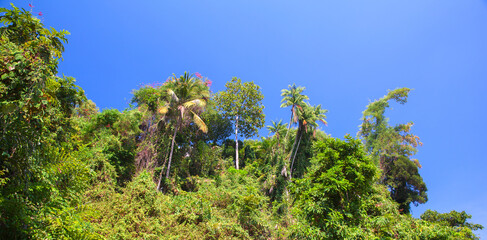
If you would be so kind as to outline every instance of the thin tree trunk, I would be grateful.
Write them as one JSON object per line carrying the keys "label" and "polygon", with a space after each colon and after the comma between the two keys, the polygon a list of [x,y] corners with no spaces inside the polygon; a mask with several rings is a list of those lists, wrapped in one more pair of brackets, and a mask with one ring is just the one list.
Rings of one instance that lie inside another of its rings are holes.
{"label": "thin tree trunk", "polygon": [[294,113],[292,108],[291,111],[291,116],[290,121],[288,125],[288,127],[284,141],[283,148],[284,150],[287,144],[288,136],[290,130],[292,119],[293,121],[293,115]]}
{"label": "thin tree trunk", "polygon": [[162,165],[162,169],[161,169],[159,178],[158,185],[156,190],[160,190],[162,179],[164,167],[168,159],[168,158],[169,152],[168,155],[167,153],[163,164]]}
{"label": "thin tree trunk", "polygon": [[302,134],[300,134],[299,139],[294,155],[291,166],[290,171],[289,179],[292,179],[292,175],[293,167],[294,162],[299,148],[302,136]]}
{"label": "thin tree trunk", "polygon": [[178,123],[175,127],[175,131],[174,132],[172,141],[171,146],[171,150],[170,152],[168,166],[166,174],[166,178],[169,178],[170,169],[172,160],[173,152],[174,148],[175,138],[178,130],[179,124],[179,120]]}
{"label": "thin tree trunk", "polygon": [[291,162],[291,161],[293,154],[296,144],[297,144],[298,138],[300,135],[300,126],[298,126],[296,137],[292,148],[290,153],[289,162]]}
{"label": "thin tree trunk", "polygon": [[238,145],[239,147],[238,142],[238,116],[236,116],[235,129],[235,134],[236,150],[236,169],[239,169],[239,160]]}
{"label": "thin tree trunk", "polygon": [[277,150],[278,155],[279,154],[281,149],[280,148],[280,139],[278,134],[276,137],[276,146],[277,144],[276,148],[274,144],[271,148],[272,150],[272,155],[274,156]]}
{"label": "thin tree trunk", "polygon": [[[294,149],[297,143],[298,137],[300,134],[300,127],[298,127],[297,132],[293,146],[290,152],[289,161],[287,162],[291,163],[291,160],[293,156]],[[285,164],[283,170],[283,172],[286,167],[287,166],[292,167],[289,165]],[[290,170],[290,173],[292,173],[292,170]]]}

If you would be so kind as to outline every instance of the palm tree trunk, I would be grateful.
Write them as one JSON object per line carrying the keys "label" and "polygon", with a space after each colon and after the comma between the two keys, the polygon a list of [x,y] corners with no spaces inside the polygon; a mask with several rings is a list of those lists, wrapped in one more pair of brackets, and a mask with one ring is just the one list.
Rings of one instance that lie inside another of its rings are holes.
{"label": "palm tree trunk", "polygon": [[298,141],[298,137],[300,136],[300,126],[298,126],[298,128],[295,139],[293,146],[290,153],[289,161],[290,163],[293,155],[294,149]]}
{"label": "palm tree trunk", "polygon": [[284,141],[283,147],[285,150],[285,148],[287,144],[288,135],[290,130],[291,123],[293,119],[294,112],[293,111],[294,105],[293,108],[291,110],[291,116],[290,121],[288,125],[288,127]]}
{"label": "palm tree trunk", "polygon": [[172,160],[173,152],[174,148],[175,138],[178,130],[179,124],[179,120],[176,126],[175,125],[175,130],[173,136],[171,146],[171,150],[170,152],[168,166],[166,174],[166,178],[169,178],[170,169]]}
{"label": "palm tree trunk", "polygon": [[166,156],[163,164],[162,165],[162,169],[161,169],[158,183],[157,188],[156,190],[160,190],[162,180],[163,172],[164,169],[163,169],[168,159],[168,154],[170,153],[166,154]]}
{"label": "palm tree trunk", "polygon": [[238,144],[238,116],[236,116],[235,129],[235,134],[236,150],[236,169],[239,169],[239,161]]}
{"label": "palm tree trunk", "polygon": [[299,148],[302,136],[302,134],[300,134],[299,139],[294,155],[291,166],[290,171],[289,179],[292,179],[292,175],[293,167],[294,162]]}

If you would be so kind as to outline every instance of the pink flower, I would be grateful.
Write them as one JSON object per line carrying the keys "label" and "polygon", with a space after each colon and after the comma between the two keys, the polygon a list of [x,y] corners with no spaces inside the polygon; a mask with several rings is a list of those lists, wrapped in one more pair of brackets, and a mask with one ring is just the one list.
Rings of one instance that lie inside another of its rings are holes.
{"label": "pink flower", "polygon": [[29,7],[33,8],[34,6],[32,4],[28,4],[29,6]]}
{"label": "pink flower", "polygon": [[41,16],[43,15],[42,12],[39,12],[38,15]]}
{"label": "pink flower", "polygon": [[195,74],[197,78],[202,78],[202,75],[200,73],[196,72]]}
{"label": "pink flower", "polygon": [[208,78],[205,82],[205,84],[208,88],[209,87],[212,85],[212,81],[209,79]]}

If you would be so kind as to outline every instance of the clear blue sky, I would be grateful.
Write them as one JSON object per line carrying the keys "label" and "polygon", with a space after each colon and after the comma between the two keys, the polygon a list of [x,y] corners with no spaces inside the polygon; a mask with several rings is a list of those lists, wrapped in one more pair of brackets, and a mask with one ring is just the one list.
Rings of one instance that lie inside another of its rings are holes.
{"label": "clear blue sky", "polygon": [[[393,109],[387,113],[393,123],[415,122],[413,132],[419,136],[424,144],[416,156],[423,166],[421,173],[428,187],[429,202],[412,210],[417,217],[428,208],[444,212],[452,210],[464,210],[473,215],[472,221],[487,226],[487,186],[486,131],[487,44],[487,0],[425,0],[253,1],[57,1],[15,1],[16,5],[27,8],[28,3],[34,4],[33,13],[43,12],[41,18],[46,26],[69,30],[71,34],[59,73],[75,77],[86,93],[101,109],[112,108],[125,109],[131,98],[131,91],[143,83],[163,81],[173,73],[179,75],[185,71],[199,72],[213,80],[213,91],[223,90],[225,82],[236,76],[245,81],[255,81],[263,89],[266,120],[289,120],[289,109],[280,109],[280,90],[293,83],[304,86],[312,104],[322,104],[328,111],[328,126],[322,129],[336,137],[342,137],[347,133],[356,135],[362,112],[369,101],[382,97],[389,88],[405,87],[414,88],[407,105],[393,105]],[[8,8],[9,1],[0,1],[0,6]],[[480,235],[487,237],[485,229]],[[261,135],[268,135],[263,129]]]}

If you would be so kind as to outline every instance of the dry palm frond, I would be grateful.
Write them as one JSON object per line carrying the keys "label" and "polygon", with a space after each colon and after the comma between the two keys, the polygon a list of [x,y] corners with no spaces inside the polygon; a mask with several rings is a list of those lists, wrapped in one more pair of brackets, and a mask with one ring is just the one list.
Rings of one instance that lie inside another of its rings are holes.
{"label": "dry palm frond", "polygon": [[195,113],[192,111],[191,111],[193,114],[193,120],[195,124],[199,127],[199,129],[205,133],[207,133],[208,129],[206,125],[202,119]]}
{"label": "dry palm frond", "polygon": [[191,107],[192,106],[205,107],[206,105],[206,101],[202,99],[195,99],[184,103],[183,105],[187,108]]}
{"label": "dry palm frond", "polygon": [[172,99],[177,102],[179,101],[179,99],[173,90],[169,89],[168,88],[167,93],[170,97],[171,96]]}

